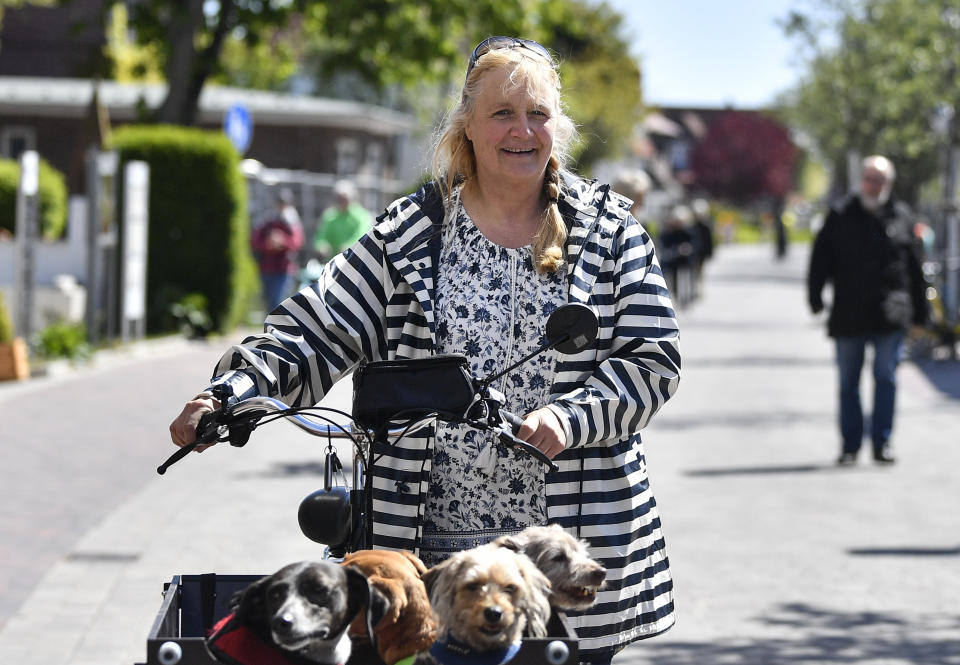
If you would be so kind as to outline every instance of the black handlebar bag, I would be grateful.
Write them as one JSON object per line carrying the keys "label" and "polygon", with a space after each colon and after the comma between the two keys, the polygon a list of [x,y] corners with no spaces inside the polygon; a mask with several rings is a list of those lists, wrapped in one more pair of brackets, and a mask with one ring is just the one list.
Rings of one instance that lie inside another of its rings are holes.
{"label": "black handlebar bag", "polygon": [[467,358],[458,354],[445,354],[416,359],[406,359],[366,362],[361,363],[354,372],[352,414],[355,421],[363,427],[377,431],[391,422],[412,421],[436,414],[444,420],[456,422],[462,420],[473,401],[476,393]]}

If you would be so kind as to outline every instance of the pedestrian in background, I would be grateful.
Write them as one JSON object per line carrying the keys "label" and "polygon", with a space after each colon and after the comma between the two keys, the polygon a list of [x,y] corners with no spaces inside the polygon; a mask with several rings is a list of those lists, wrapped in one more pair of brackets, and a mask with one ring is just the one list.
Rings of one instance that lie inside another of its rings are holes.
{"label": "pedestrian in background", "polygon": [[696,251],[693,261],[693,297],[699,297],[702,292],[702,282],[704,266],[712,258],[714,250],[714,221],[712,217],[708,200],[699,197],[690,204],[693,215],[693,229],[696,239]]}
{"label": "pedestrian in background", "polygon": [[693,228],[693,215],[688,205],[678,204],[670,210],[663,228],[657,239],[661,255],[661,265],[668,288],[678,307],[684,307],[692,301],[693,295],[692,268],[698,249],[697,236]]}
{"label": "pedestrian in background", "polygon": [[294,277],[298,269],[297,254],[303,244],[303,232],[300,217],[293,203],[293,192],[287,188],[282,188],[275,201],[275,208],[252,232],[251,243],[258,262],[264,302],[267,312],[272,311],[293,289]]}
{"label": "pedestrian in background", "polygon": [[833,299],[828,320],[828,334],[835,339],[837,364],[839,368],[841,453],[837,464],[846,465],[855,463],[865,428],[859,386],[866,346],[873,346],[874,399],[870,430],[874,460],[882,465],[895,462],[891,447],[896,391],[896,373],[906,329],[926,324],[928,314],[920,245],[913,231],[912,213],[906,205],[890,197],[895,175],[893,164],[884,156],[871,156],[863,160],[860,192],[848,196],[838,208],[830,210],[814,242],[808,277],[809,306],[815,314],[823,310],[822,292],[826,283],[832,283]]}
{"label": "pedestrian in background", "polygon": [[786,212],[786,202],[782,199],[778,199],[774,205],[773,217],[774,233],[775,257],[778,260],[783,260],[787,254],[789,243],[789,231],[787,227],[785,216]]}
{"label": "pedestrian in background", "polygon": [[[609,663],[615,652],[631,642],[661,633],[674,623],[673,589],[657,507],[649,482],[640,431],[678,387],[680,364],[677,324],[649,235],[629,212],[626,200],[605,184],[581,178],[566,167],[576,128],[563,109],[558,68],[550,52],[535,41],[493,36],[478,44],[468,62],[464,86],[438,135],[433,158],[435,180],[390,205],[371,232],[327,264],[321,281],[287,299],[267,320],[264,334],[250,337],[222,357],[213,384],[229,384],[239,398],[265,393],[295,405],[312,405],[362,361],[425,357],[445,353],[467,353],[473,374],[487,377],[532,353],[541,346],[548,314],[569,301],[587,304],[600,316],[599,342],[576,355],[540,354],[496,381],[509,409],[525,417],[517,435],[556,461],[560,471],[545,473],[542,464],[461,423],[440,423],[404,434],[367,469],[375,485],[370,527],[374,548],[408,549],[430,566],[456,552],[536,524],[556,523],[586,540],[608,573],[593,607],[568,617],[578,634],[581,662]],[[192,443],[199,418],[217,405],[206,391],[188,403],[169,429],[175,445]]]}
{"label": "pedestrian in background", "polygon": [[619,173],[613,185],[614,190],[632,200],[630,211],[637,220],[645,220],[644,208],[646,196],[651,187],[651,178],[643,169],[628,169]]}
{"label": "pedestrian in background", "polygon": [[320,219],[314,239],[314,249],[324,262],[353,244],[373,227],[373,215],[356,200],[357,192],[355,184],[348,180],[338,180],[334,186],[335,204],[324,211]]}

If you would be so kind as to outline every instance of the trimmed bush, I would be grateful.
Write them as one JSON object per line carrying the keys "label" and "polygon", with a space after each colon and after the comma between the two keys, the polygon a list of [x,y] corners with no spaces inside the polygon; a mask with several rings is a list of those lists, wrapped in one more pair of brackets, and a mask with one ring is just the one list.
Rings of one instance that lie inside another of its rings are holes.
{"label": "trimmed bush", "polygon": [[87,341],[86,329],[84,323],[72,323],[60,321],[46,327],[35,336],[34,345],[40,357],[51,359],[63,358],[74,360],[86,358],[92,354]]}
{"label": "trimmed bush", "polygon": [[165,125],[121,126],[113,135],[112,147],[119,152],[121,173],[126,162],[136,160],[148,162],[150,169],[149,200],[149,239],[147,277],[147,332],[168,332],[176,328],[169,315],[171,306],[188,294],[200,293],[206,296],[214,328],[229,331],[245,318],[252,294],[257,288],[257,275],[249,244],[249,226],[245,183],[239,169],[239,155],[225,136],[217,131]]}
{"label": "trimmed bush", "polygon": [[[39,233],[45,240],[54,240],[62,237],[66,226],[67,216],[67,189],[64,175],[41,158],[39,164]],[[0,229],[4,229],[13,234],[15,230],[17,190],[20,178],[20,167],[18,161],[0,158]]]}
{"label": "trimmed bush", "polygon": [[5,299],[2,292],[0,292],[0,344],[8,344],[12,342],[14,338],[14,330],[9,312],[6,305]]}

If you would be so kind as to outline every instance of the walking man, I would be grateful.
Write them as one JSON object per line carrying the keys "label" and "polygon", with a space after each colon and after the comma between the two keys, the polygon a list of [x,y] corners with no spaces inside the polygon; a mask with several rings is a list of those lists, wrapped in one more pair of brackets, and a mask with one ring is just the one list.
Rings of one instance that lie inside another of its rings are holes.
{"label": "walking man", "polygon": [[854,463],[864,434],[864,416],[860,398],[859,383],[867,345],[873,348],[874,401],[870,427],[874,461],[887,465],[895,461],[891,448],[896,388],[896,371],[900,358],[905,331],[912,326],[921,326],[927,321],[928,311],[921,262],[921,248],[914,234],[910,209],[890,196],[895,174],[893,163],[883,156],[871,156],[863,160],[860,192],[850,195],[837,209],[831,209],[814,243],[808,277],[808,300],[814,314],[823,310],[822,291],[827,282],[832,283],[833,299],[828,320],[828,334],[835,339],[840,389],[840,427],[843,447],[837,464],[846,465]]}

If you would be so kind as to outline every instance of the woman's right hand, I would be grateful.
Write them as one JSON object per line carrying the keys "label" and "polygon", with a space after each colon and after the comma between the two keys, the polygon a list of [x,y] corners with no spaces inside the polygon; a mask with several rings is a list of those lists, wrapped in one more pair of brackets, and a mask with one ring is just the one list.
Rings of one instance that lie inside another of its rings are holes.
{"label": "woman's right hand", "polygon": [[[172,442],[180,448],[196,441],[196,431],[202,416],[206,413],[219,409],[220,405],[218,401],[212,397],[204,396],[198,396],[192,400],[188,401],[181,412],[169,426]],[[197,445],[195,450],[199,453],[215,443]]]}

